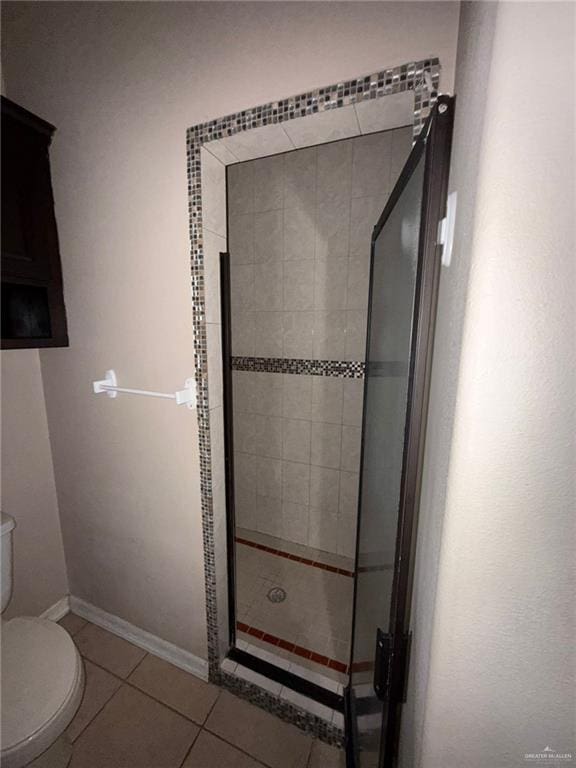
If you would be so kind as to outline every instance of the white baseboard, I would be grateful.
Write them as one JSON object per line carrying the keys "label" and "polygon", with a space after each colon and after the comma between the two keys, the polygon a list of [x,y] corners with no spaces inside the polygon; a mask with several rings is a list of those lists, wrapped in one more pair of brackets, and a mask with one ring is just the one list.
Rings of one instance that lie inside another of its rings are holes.
{"label": "white baseboard", "polygon": [[46,619],[54,621],[58,621],[66,615],[70,610],[70,597],[66,595],[45,611],[40,616],[40,618]]}
{"label": "white baseboard", "polygon": [[126,640],[175,666],[204,680],[208,680],[208,665],[207,661],[166,641],[148,632],[77,597],[70,596],[69,601],[70,610],[79,616]]}

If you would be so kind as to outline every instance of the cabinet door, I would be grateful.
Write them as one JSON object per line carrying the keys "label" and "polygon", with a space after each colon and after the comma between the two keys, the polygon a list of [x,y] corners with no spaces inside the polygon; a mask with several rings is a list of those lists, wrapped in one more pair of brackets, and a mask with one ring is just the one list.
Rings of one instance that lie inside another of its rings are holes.
{"label": "cabinet door", "polygon": [[2,128],[2,268],[3,278],[20,278],[48,282],[52,276],[51,266],[55,244],[52,230],[54,226],[47,137],[36,134],[26,126],[20,125],[9,117],[4,117]]}

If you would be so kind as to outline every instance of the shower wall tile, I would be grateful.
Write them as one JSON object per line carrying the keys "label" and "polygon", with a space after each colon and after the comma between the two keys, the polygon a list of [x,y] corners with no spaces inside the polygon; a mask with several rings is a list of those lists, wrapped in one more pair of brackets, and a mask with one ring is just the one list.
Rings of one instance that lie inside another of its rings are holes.
{"label": "shower wall tile", "polygon": [[328,512],[316,509],[310,509],[309,524],[308,545],[314,548],[332,552],[337,552],[338,542],[338,515],[334,512]]}
{"label": "shower wall tile", "polygon": [[284,312],[283,319],[283,357],[288,358],[312,359],[314,355],[314,312],[295,311],[293,312]]}
{"label": "shower wall tile", "polygon": [[372,232],[384,208],[388,196],[381,193],[375,196],[353,198],[351,202],[350,219],[350,241],[349,254],[351,258],[365,259],[369,262]]}
{"label": "shower wall tile", "polygon": [[339,518],[337,528],[337,553],[351,559],[355,558],[356,550],[356,545],[357,523],[356,514],[353,517]]}
{"label": "shower wall tile", "polygon": [[319,422],[325,422],[339,424],[342,422],[343,403],[343,385],[346,380],[334,377],[317,377],[312,377],[312,402],[311,415],[312,421]]}
{"label": "shower wall tile", "polygon": [[408,125],[407,127],[397,129],[391,132],[392,154],[390,188],[391,191],[399,176],[411,149],[413,137],[411,136],[412,130]]}
{"label": "shower wall tile", "polygon": [[354,138],[353,147],[352,176],[352,197],[380,196],[384,193],[389,193],[390,188],[391,156],[392,149],[391,132],[382,132]]}
{"label": "shower wall tile", "polygon": [[255,262],[260,263],[272,261],[280,261],[283,256],[283,210],[270,210],[272,211],[259,212],[254,215],[254,258]]}
{"label": "shower wall tile", "polygon": [[294,207],[284,209],[284,232],[283,237],[284,259],[288,261],[295,260],[313,260],[315,255],[316,219],[315,204],[310,205],[304,202]]}
{"label": "shower wall tile", "polygon": [[257,374],[250,372],[232,370],[233,402],[234,411],[240,413],[255,413],[255,400],[256,378]]}
{"label": "shower wall tile", "polygon": [[255,453],[261,456],[272,458],[282,458],[283,434],[283,423],[281,418],[255,414],[251,416],[255,423]]}
{"label": "shower wall tile", "polygon": [[312,310],[314,307],[314,261],[286,261],[283,266],[283,305],[285,310],[299,311],[304,310]]}
{"label": "shower wall tile", "polygon": [[262,311],[254,312],[255,320],[254,349],[254,355],[260,357],[281,357],[283,352],[283,312]]}
{"label": "shower wall tile", "polygon": [[276,537],[282,537],[282,503],[280,499],[258,495],[256,502],[256,512],[258,523],[258,529],[267,534]]}
{"label": "shower wall tile", "polygon": [[255,333],[256,327],[255,322],[256,320],[254,311],[239,311],[233,313],[232,321],[233,329],[231,341],[232,354],[235,356],[246,356],[250,357],[255,355]]}
{"label": "shower wall tile", "polygon": [[254,310],[255,269],[253,264],[233,264],[231,267],[231,310],[233,314],[242,310]]}
{"label": "shower wall tile", "polygon": [[315,466],[311,466],[310,475],[310,506],[318,510],[326,512],[337,511],[339,502],[339,483],[340,473],[338,470]]}
{"label": "shower wall tile", "polygon": [[312,410],[312,390],[315,377],[289,374],[282,374],[283,388],[283,395],[282,412],[285,417],[291,417],[297,419],[310,419]]}
{"label": "shower wall tile", "polygon": [[347,257],[349,250],[350,220],[350,202],[346,200],[328,200],[319,202],[317,206],[316,221],[315,256],[316,260],[330,260]]}
{"label": "shower wall tile", "polygon": [[229,217],[228,237],[231,265],[247,264],[252,264],[254,261],[254,213],[248,213],[246,214],[234,214]]}
{"label": "shower wall tile", "polygon": [[361,435],[361,427],[343,425],[342,430],[341,459],[341,468],[348,471],[355,472],[359,471],[360,459]]}
{"label": "shower wall tile", "polygon": [[368,304],[369,290],[370,259],[364,257],[355,259],[350,258],[348,262],[346,301],[346,308],[350,310],[365,310]]}
{"label": "shower wall tile", "polygon": [[282,461],[282,497],[285,501],[292,502],[303,505],[309,505],[310,471],[310,465],[306,464],[287,461]]}
{"label": "shower wall tile", "polygon": [[308,542],[308,533],[309,511],[308,506],[291,502],[283,501],[282,506],[282,520],[283,528],[282,537],[286,540],[300,544],[306,545]]}
{"label": "shower wall tile", "polygon": [[260,159],[254,161],[254,211],[259,212],[282,209],[284,205],[284,157],[281,155],[277,155]]}
{"label": "shower wall tile", "polygon": [[282,462],[279,460],[259,456],[258,461],[257,495],[278,499],[282,499]]}
{"label": "shower wall tile", "polygon": [[365,358],[367,321],[367,310],[348,310],[345,314],[345,323],[346,327],[345,332],[345,343],[343,359],[351,361]]}
{"label": "shower wall tile", "polygon": [[235,412],[233,420],[234,438],[234,443],[235,449],[242,453],[256,454],[256,422],[253,414]]}
{"label": "shower wall tile", "polygon": [[314,465],[329,468],[340,468],[341,446],[341,429],[340,425],[318,422],[312,424],[311,435],[311,463]]}
{"label": "shower wall tile", "polygon": [[250,162],[236,165],[227,166],[228,202],[229,214],[233,214],[254,213],[254,164]]}
{"label": "shower wall tile", "polygon": [[283,266],[282,262],[257,263],[254,268],[254,309],[259,310],[281,310],[283,307]]}
{"label": "shower wall tile", "polygon": [[297,419],[283,419],[283,441],[282,458],[289,461],[302,462],[308,464],[310,461],[311,425],[310,421]]}
{"label": "shower wall tile", "polygon": [[316,260],[314,271],[314,310],[342,310],[346,308],[348,258],[332,258],[326,261]]}
{"label": "shower wall tile", "polygon": [[271,373],[254,373],[255,391],[255,412],[265,415],[278,416],[282,413],[282,375]]}
{"label": "shower wall tile", "polygon": [[318,203],[348,202],[351,196],[352,163],[353,149],[353,141],[342,141],[323,145],[317,147],[316,199]]}
{"label": "shower wall tile", "polygon": [[343,382],[343,400],[342,423],[348,425],[360,427],[362,425],[363,405],[364,383],[363,379],[345,379]]}
{"label": "shower wall tile", "polygon": [[284,156],[284,205],[286,209],[297,208],[304,210],[314,208],[316,192],[316,167],[317,151],[315,146],[291,152]]}
{"label": "shower wall tile", "polygon": [[345,348],[346,314],[344,311],[316,311],[314,314],[314,322],[313,355],[313,359],[326,359],[333,360],[344,359]]}
{"label": "shower wall tile", "polygon": [[356,519],[357,512],[359,481],[359,476],[358,472],[340,471],[339,506],[338,510],[341,517],[346,517]]}

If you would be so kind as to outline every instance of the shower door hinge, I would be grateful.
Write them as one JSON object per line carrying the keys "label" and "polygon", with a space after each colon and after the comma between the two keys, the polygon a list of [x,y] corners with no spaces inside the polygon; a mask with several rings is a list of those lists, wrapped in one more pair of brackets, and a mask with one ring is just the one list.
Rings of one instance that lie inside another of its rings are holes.
{"label": "shower door hinge", "polygon": [[410,653],[411,633],[400,635],[386,634],[378,627],[374,673],[374,687],[376,694],[381,701],[406,702],[407,673]]}

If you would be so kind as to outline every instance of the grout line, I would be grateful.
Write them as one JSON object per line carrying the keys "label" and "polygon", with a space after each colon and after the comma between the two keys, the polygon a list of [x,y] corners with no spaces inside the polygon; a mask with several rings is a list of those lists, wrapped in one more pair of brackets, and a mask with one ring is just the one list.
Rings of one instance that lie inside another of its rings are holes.
{"label": "grout line", "polygon": [[[74,739],[70,739],[73,748],[80,737],[84,734],[87,729],[94,721],[98,715],[99,715],[121,687],[122,683],[120,678],[116,678],[120,683],[106,700],[90,719],[86,723],[82,729],[78,733]],[[82,705],[86,692],[86,679],[85,677],[84,690],[80,706]],[[80,708],[79,706],[73,719],[69,724],[66,730],[67,730],[74,720]],[[94,665],[101,669],[103,669],[98,665]],[[62,735],[66,735],[66,731],[64,731]],[[84,657],[80,657],[85,661]]]}
{"label": "grout line", "polygon": [[190,746],[186,752],[181,763],[180,762],[179,768],[183,766],[190,754],[200,735],[203,729],[200,726]]}
{"label": "grout line", "polygon": [[[204,726],[203,726],[201,730],[207,733],[250,758],[253,761],[265,768],[271,768],[270,764],[265,763],[253,755],[237,745],[230,742],[217,733]],[[246,701],[246,703],[251,704],[250,702],[240,698],[241,701]],[[226,768],[222,766],[218,766],[218,768]]]}
{"label": "grout line", "polygon": [[[224,689],[217,686],[218,693],[203,723],[201,724],[142,689],[96,662],[80,654],[83,661],[88,662],[94,666],[112,676],[119,684],[109,697],[87,722],[71,743],[73,754],[79,739],[95,721],[109,703],[121,689],[122,685],[126,685],[146,696],[175,714],[183,718],[197,727],[198,731],[179,766],[181,768],[187,760],[201,733],[205,731],[234,749],[245,755],[264,768],[271,768],[270,764],[266,763],[235,744],[227,740],[207,727],[208,720],[218,703]],[[310,749],[306,765],[309,766],[311,757],[312,745],[316,738],[313,734],[307,733],[311,738]],[[145,657],[137,665],[133,671],[142,663]],[[207,684],[199,678],[195,678],[201,682]],[[87,690],[85,686],[83,698]],[[86,624],[92,624],[88,620]]]}
{"label": "grout line", "polygon": [[[169,704],[157,698],[152,694],[136,685],[135,683],[131,682],[126,678],[122,678],[116,674],[100,664],[87,657],[82,656],[82,659],[89,662],[95,666],[111,675],[122,683],[127,685],[133,689],[145,695],[157,703],[161,705],[200,728],[204,726],[201,724],[194,720],[189,716],[184,714]],[[190,673],[185,673],[191,675],[195,679],[207,685],[206,681],[200,679]],[[121,686],[116,690],[111,698],[119,691]],[[213,706],[214,706],[220,695],[218,694]],[[95,718],[92,718],[91,722]]]}

